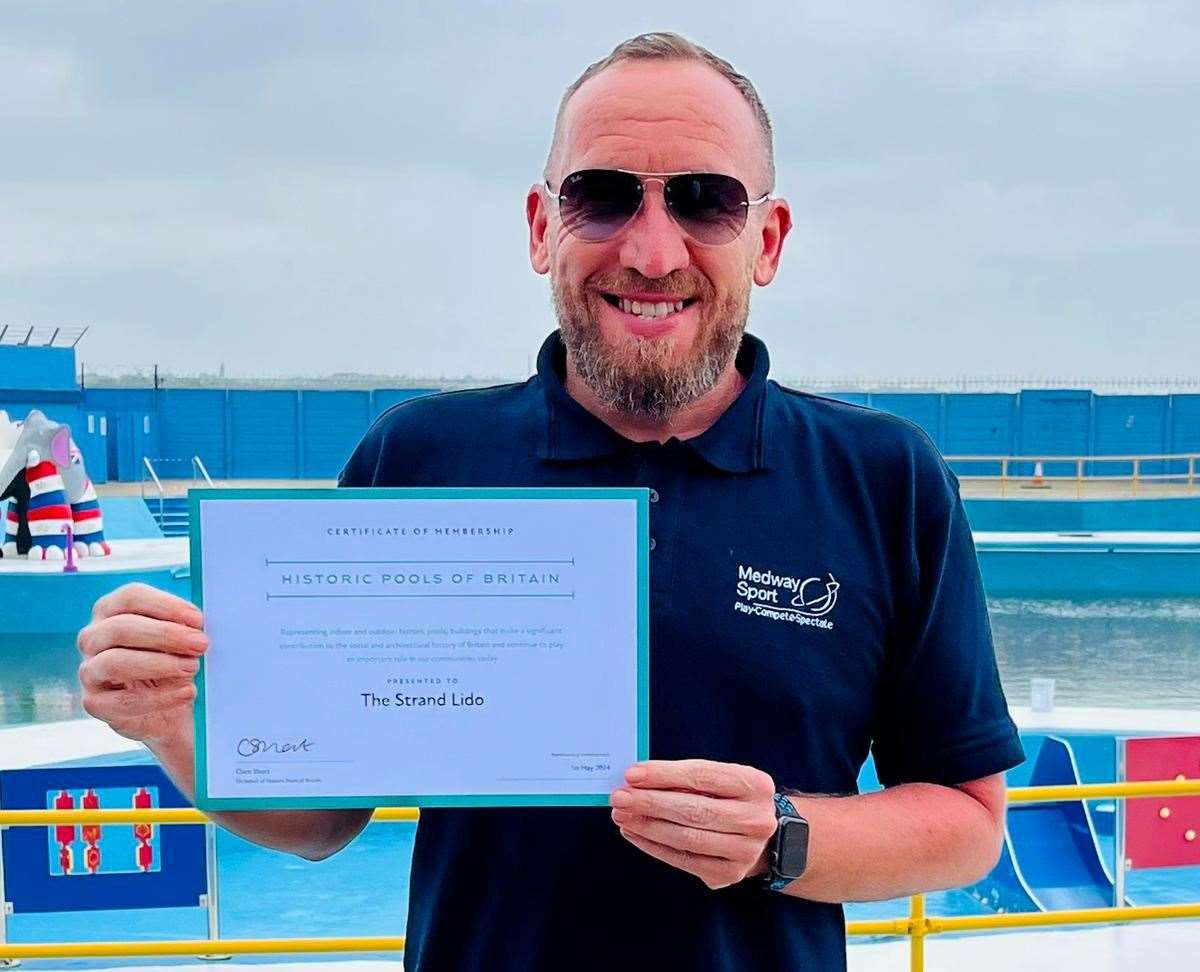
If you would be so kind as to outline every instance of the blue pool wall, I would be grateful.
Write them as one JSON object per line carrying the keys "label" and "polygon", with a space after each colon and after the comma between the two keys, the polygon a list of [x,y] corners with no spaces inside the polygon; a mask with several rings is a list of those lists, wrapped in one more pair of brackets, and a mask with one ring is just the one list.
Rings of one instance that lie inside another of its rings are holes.
{"label": "blue pool wall", "polygon": [[[36,406],[55,419],[70,424],[94,482],[140,480],[143,455],[160,461],[160,473],[176,478],[191,477],[190,458],[198,454],[215,478],[332,478],[372,420],[395,403],[438,391],[433,388],[383,388],[368,390],[141,388],[82,389],[75,383],[75,349],[0,347],[0,408],[19,419]],[[831,392],[826,396],[898,414],[920,426],[946,455],[1103,455],[1200,453],[1200,394],[1102,395],[1087,389],[1027,389],[1014,393]],[[1085,464],[1085,475],[1129,474],[1128,464],[1095,459]],[[954,465],[959,475],[998,474],[997,461],[959,462]],[[1186,466],[1179,461],[1143,464],[1143,474],[1186,472]],[[1048,462],[1046,474],[1074,474],[1074,464]],[[1013,464],[1014,476],[1033,472],[1029,463]]]}
{"label": "blue pool wall", "polygon": [[965,498],[964,502],[971,527],[977,531],[1033,531],[1078,532],[1121,530],[1130,531],[1200,531],[1200,488],[1195,496],[1130,500],[989,499]]}

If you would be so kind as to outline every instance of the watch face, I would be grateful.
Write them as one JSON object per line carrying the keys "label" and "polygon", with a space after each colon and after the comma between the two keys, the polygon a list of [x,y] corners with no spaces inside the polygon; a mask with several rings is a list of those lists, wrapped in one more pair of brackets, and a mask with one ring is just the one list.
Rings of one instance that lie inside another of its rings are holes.
{"label": "watch face", "polygon": [[792,878],[800,877],[806,869],[809,830],[807,820],[783,817],[780,821],[780,831],[778,837],[778,856],[777,869],[782,876]]}

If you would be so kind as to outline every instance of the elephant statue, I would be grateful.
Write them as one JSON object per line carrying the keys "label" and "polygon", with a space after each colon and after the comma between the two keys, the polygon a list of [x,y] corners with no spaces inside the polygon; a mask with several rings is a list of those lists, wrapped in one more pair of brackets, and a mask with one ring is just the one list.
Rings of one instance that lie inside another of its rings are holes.
{"label": "elephant statue", "polygon": [[65,559],[67,542],[66,527],[71,525],[74,535],[75,556],[106,556],[112,552],[104,537],[102,518],[94,487],[87,476],[79,450],[71,439],[69,427],[48,419],[40,410],[32,410],[23,423],[14,424],[0,411],[0,499],[9,499],[4,540],[0,553],[4,558],[23,555],[42,560]]}

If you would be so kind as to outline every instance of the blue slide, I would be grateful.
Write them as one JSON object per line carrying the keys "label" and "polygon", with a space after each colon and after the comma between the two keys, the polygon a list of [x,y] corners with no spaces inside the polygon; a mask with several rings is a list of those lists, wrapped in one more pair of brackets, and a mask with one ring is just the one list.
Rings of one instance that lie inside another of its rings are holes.
{"label": "blue slide", "polygon": [[[1114,902],[1114,882],[1099,845],[1091,812],[1085,801],[1075,800],[1051,803],[1016,804],[1009,807],[1005,843],[999,863],[985,879],[965,890],[985,907],[996,912],[1025,912],[1112,906]],[[1078,784],[1081,780],[1074,752],[1066,740],[1048,735],[1042,743],[1030,780],[1030,786]]]}

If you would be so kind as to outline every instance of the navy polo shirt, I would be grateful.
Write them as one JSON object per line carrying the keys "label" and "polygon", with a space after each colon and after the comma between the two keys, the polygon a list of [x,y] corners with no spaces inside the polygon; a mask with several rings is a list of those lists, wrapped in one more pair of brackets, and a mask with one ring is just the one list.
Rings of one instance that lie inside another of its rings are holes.
{"label": "navy polo shirt", "polygon": [[[541,347],[536,375],[522,383],[442,394],[403,402],[380,416],[338,477],[343,486],[637,486],[650,488],[650,755],[658,759],[703,758],[752,766],[771,774],[779,787],[820,794],[851,794],[869,751],[885,786],[919,780],[951,786],[1016,766],[1024,758],[999,682],[981,578],[956,479],[926,434],[909,421],[876,410],[788,389],[767,379],[768,354],[761,340],[745,335],[736,362],[749,383],[713,426],[694,439],[631,443],[580,406],[563,388],[564,348],[556,331]],[[415,836],[405,963],[409,972],[655,968],[743,971],[750,968],[837,970],[846,966],[843,907],[767,891],[755,880],[717,891],[635,849],[620,836],[606,808],[425,809]]]}

